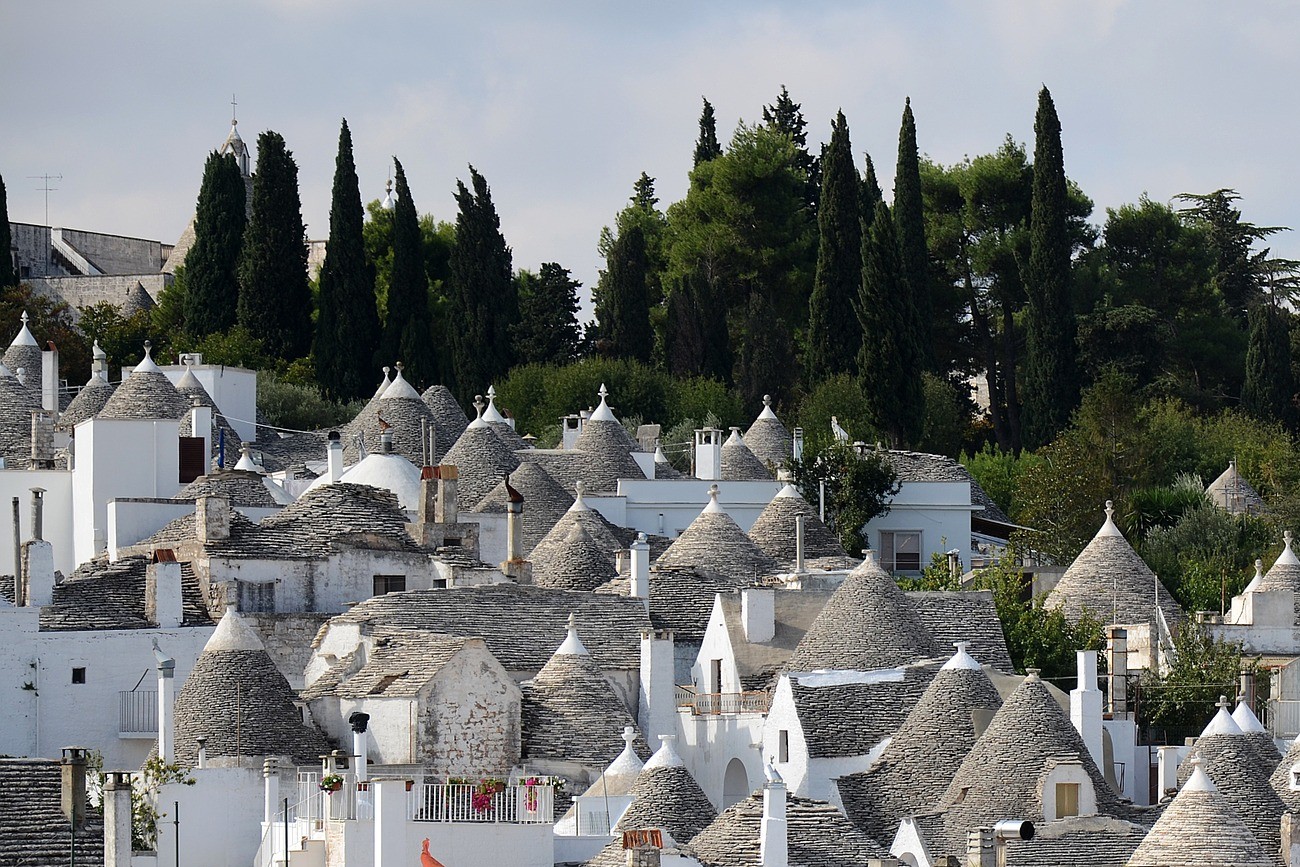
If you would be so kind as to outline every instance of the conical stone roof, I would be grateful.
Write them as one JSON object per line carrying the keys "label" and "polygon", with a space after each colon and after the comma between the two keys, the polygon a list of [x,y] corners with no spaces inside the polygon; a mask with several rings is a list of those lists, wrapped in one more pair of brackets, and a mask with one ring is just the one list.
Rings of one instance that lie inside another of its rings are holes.
{"label": "conical stone roof", "polygon": [[864,671],[908,665],[922,659],[943,657],[943,653],[923,625],[913,606],[891,576],[869,558],[849,573],[819,613],[787,661],[786,671],[807,672],[822,669],[842,669]]}
{"label": "conical stone roof", "polygon": [[448,388],[443,385],[432,385],[420,396],[432,414],[437,431],[437,440],[435,450],[437,459],[441,460],[442,456],[465,430],[469,423],[469,419]]}
{"label": "conical stone roof", "polygon": [[1036,674],[1031,673],[1009,696],[961,764],[940,801],[944,839],[937,851],[964,853],[968,831],[1011,817],[1041,822],[1043,815],[1039,783],[1048,765],[1063,761],[1078,762],[1093,784],[1098,814],[1113,816],[1121,809],[1115,793],[1109,788],[1070,719]]}
{"label": "conical stone roof", "polygon": [[[525,552],[531,552],[573,504],[573,497],[539,464],[525,460],[510,474],[509,483],[523,497],[523,547]],[[507,511],[508,495],[504,478],[473,508],[475,512],[503,512]]]}
{"label": "conical stone roof", "polygon": [[1157,599],[1170,628],[1175,628],[1187,618],[1182,608],[1125,539],[1113,521],[1113,504],[1108,500],[1106,507],[1106,520],[1094,538],[1075,559],[1049,594],[1046,603],[1047,607],[1059,607],[1071,622],[1077,622],[1086,611],[1104,623],[1133,624],[1155,622],[1153,599]]}
{"label": "conical stone roof", "polygon": [[801,497],[793,485],[786,485],[764,508],[747,534],[765,553],[781,563],[793,563],[796,558],[796,517],[804,517],[804,553],[806,559],[847,556],[838,539],[820,519],[815,509]]}
{"label": "conical stone roof", "polygon": [[150,311],[157,307],[157,303],[138,280],[134,285],[128,288],[119,307],[122,318],[128,318],[139,313]]}
{"label": "conical stone roof", "polygon": [[1201,760],[1193,758],[1195,768],[1187,782],[1164,811],[1127,863],[1128,867],[1275,867],[1277,859],[1269,856],[1207,774]]}
{"label": "conical stone roof", "polygon": [[574,523],[570,528],[564,542],[557,546],[549,546],[531,558],[533,566],[532,579],[534,585],[556,589],[592,591],[611,579],[618,577],[618,573],[608,556],[594,541],[581,523]]}
{"label": "conical stone roof", "polygon": [[[1272,567],[1265,573],[1256,590],[1260,592],[1271,592],[1280,591],[1300,594],[1300,560],[1292,550],[1292,533],[1288,529],[1284,534],[1284,548]],[[1296,605],[1300,605],[1299,598]]]}
{"label": "conical stone roof", "polygon": [[330,748],[320,730],[303,725],[301,712],[293,705],[295,694],[273,662],[258,637],[233,608],[229,608],[206,645],[175,701],[176,760],[182,767],[193,768],[197,761],[197,738],[206,737],[208,759],[219,765],[222,759],[242,758],[255,767],[269,756],[287,756],[298,763],[312,764]]}
{"label": "conical stone roof", "polygon": [[488,401],[482,415],[483,420],[488,423],[507,446],[513,451],[530,448],[528,444],[509,423],[506,418],[495,406],[496,393],[494,387],[490,386],[488,390]]}
{"label": "conical stone roof", "polygon": [[[860,867],[887,855],[883,846],[853,826],[836,808],[827,802],[791,795],[787,790],[786,807],[788,867]],[[764,793],[759,791],[727,808],[688,844],[687,851],[706,867],[753,867],[760,864],[760,838]]]}
{"label": "conical stone roof", "polygon": [[[582,526],[597,548],[603,551],[612,563],[617,551],[624,547],[615,531],[615,527],[599,513],[586,504],[584,497],[585,486],[579,481],[577,495],[569,508],[534,547],[530,554],[530,558],[544,560],[556,556],[553,552],[563,547],[574,525]],[[527,500],[525,506],[525,518],[527,515]]]}
{"label": "conical stone roof", "polygon": [[1272,736],[1248,705],[1243,695],[1231,715],[1245,737],[1249,740],[1261,763],[1261,768],[1266,775],[1271,774],[1282,756]]}
{"label": "conical stone roof", "polygon": [[1205,493],[1207,498],[1216,506],[1232,514],[1258,514],[1266,508],[1262,497],[1240,474],[1236,465],[1236,460],[1231,460],[1226,470],[1207,486]]}
{"label": "conical stone roof", "polygon": [[[576,618],[570,616],[567,638],[533,680],[523,685],[523,758],[527,760],[566,760],[590,767],[604,767],[625,748],[622,736],[624,726],[635,725],[635,721],[582,643],[577,633]],[[637,747],[642,754],[648,753],[643,739],[638,736]]]}
{"label": "conical stone roof", "polygon": [[696,518],[655,562],[662,568],[696,568],[715,572],[733,577],[755,577],[774,573],[778,567],[776,561],[747,536],[718,502],[718,489],[715,484],[710,490],[710,501]]}
{"label": "conical stone roof", "polygon": [[97,374],[93,374],[85,385],[72,399],[59,417],[59,428],[70,430],[82,421],[97,416],[102,410],[118,386]]}
{"label": "conical stone roof", "polygon": [[180,393],[152,359],[150,345],[146,341],[145,354],[142,360],[122,382],[97,416],[106,419],[182,419],[191,407],[191,401]]}
{"label": "conical stone roof", "polygon": [[39,393],[23,386],[6,366],[0,364],[0,456],[10,468],[26,468],[31,458],[31,412],[42,408]]}
{"label": "conical stone roof", "polygon": [[713,806],[675,749],[676,735],[660,736],[661,746],[645,764],[631,790],[632,802],[615,827],[619,830],[659,828],[668,832],[679,843],[690,841],[717,817]]}
{"label": "conical stone roof", "polygon": [[642,479],[646,476],[630,453],[641,450],[639,445],[616,418],[606,402],[607,391],[602,383],[600,391],[601,402],[586,421],[574,444],[574,449],[583,455],[579,474],[592,492],[603,492],[616,490],[618,478]]}
{"label": "conical stone roof", "polygon": [[458,502],[461,510],[470,511],[509,473],[513,472],[519,465],[519,460],[487,423],[477,418],[466,429],[444,456],[441,463],[457,466],[459,471]]}
{"label": "conical stone roof", "polygon": [[431,428],[437,430],[436,421],[430,409],[417,392],[405,379],[399,363],[396,375],[382,396],[374,400],[347,426],[344,438],[345,460],[357,461],[359,454],[356,442],[358,436],[363,439],[367,453],[379,452],[382,431],[387,424],[393,435],[393,452],[402,456],[416,466],[423,466],[427,458],[427,448],[422,438],[425,431]]}
{"label": "conical stone roof", "polygon": [[21,316],[20,330],[4,353],[2,362],[16,377],[20,368],[23,372],[22,385],[37,396],[38,404],[42,390],[43,366],[41,347],[28,328],[28,315],[25,310]]}
{"label": "conical stone roof", "polygon": [[1270,775],[1270,784],[1274,791],[1291,812],[1300,812],[1300,779],[1297,779],[1296,789],[1292,790],[1292,780],[1296,778],[1293,772],[1300,773],[1300,736],[1296,737],[1291,743],[1286,753]]}
{"label": "conical stone roof", "polygon": [[772,474],[764,464],[750,449],[740,434],[739,428],[733,427],[731,435],[724,443],[721,450],[721,476],[723,480],[769,480],[773,478]]}
{"label": "conical stone roof", "polygon": [[764,408],[746,432],[744,439],[749,448],[764,465],[773,468],[781,468],[792,456],[791,435],[772,410],[770,395],[764,395]]}
{"label": "conical stone roof", "polygon": [[946,775],[935,770],[959,767],[977,740],[972,710],[994,712],[1002,706],[1000,695],[977,661],[966,652],[966,642],[959,642],[958,651],[940,670],[873,766],[867,771],[844,776],[837,781],[846,814],[853,823],[877,840],[891,839],[901,819],[934,804],[942,797],[949,781]]}
{"label": "conical stone roof", "polygon": [[[1238,731],[1217,731],[1197,739],[1193,749],[1204,761],[1204,770],[1220,789],[1221,796],[1252,833],[1266,851],[1278,851],[1280,844],[1280,820],[1287,807],[1270,785],[1269,772],[1262,767],[1255,747],[1244,733]],[[1193,764],[1188,762],[1178,769],[1180,783],[1186,784],[1194,773]]]}
{"label": "conical stone roof", "polygon": [[[212,409],[213,413],[212,429],[209,433],[213,457],[217,456],[222,446],[222,435],[224,431],[224,445],[226,465],[230,466],[237,462],[241,453],[241,438],[234,428],[222,414],[207,390],[187,365],[185,372],[175,386],[176,390],[189,400],[191,406],[196,404]],[[178,436],[195,436],[191,429],[192,420],[188,411],[182,417],[178,432]]]}
{"label": "conical stone roof", "polygon": [[185,500],[214,495],[227,497],[235,507],[277,508],[285,503],[278,502],[261,475],[256,472],[235,469],[212,473],[197,478],[179,491],[172,499]]}

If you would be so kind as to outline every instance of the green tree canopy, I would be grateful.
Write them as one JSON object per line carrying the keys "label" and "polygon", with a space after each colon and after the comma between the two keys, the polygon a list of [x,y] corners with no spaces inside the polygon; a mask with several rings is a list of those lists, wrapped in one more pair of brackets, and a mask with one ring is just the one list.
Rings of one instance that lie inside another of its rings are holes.
{"label": "green tree canopy", "polygon": [[694,150],[693,163],[696,166],[720,156],[722,152],[716,132],[716,121],[714,109],[708,99],[704,97],[702,110],[699,122],[699,133]]}
{"label": "green tree canopy", "polygon": [[396,189],[397,196],[393,211],[393,255],[383,336],[383,347],[392,362],[401,361],[405,367],[404,376],[413,383],[426,386],[437,382],[440,376],[433,344],[432,321],[429,308],[429,289],[421,234],[416,210],[402,164],[394,157]]}
{"label": "green tree canopy", "polygon": [[7,194],[2,175],[0,178],[0,251],[4,251],[0,255],[0,289],[18,285],[18,276],[14,269],[14,264],[9,254],[12,242],[7,209]]}
{"label": "green tree canopy", "polygon": [[221,155],[214,151],[207,158],[196,208],[194,244],[185,256],[186,289],[182,304],[185,328],[188,333],[197,337],[228,329],[236,323],[239,292],[238,268],[246,224],[246,184],[233,154]]}
{"label": "green tree canopy", "polygon": [[862,339],[852,305],[861,285],[862,261],[862,223],[859,212],[860,182],[854,167],[848,125],[843,113],[839,112],[833,122],[831,140],[822,157],[822,187],[818,217],[818,248],[816,272],[811,296],[804,370],[808,382],[816,383],[831,375],[853,371]]}
{"label": "green tree canopy", "polygon": [[582,337],[577,317],[579,306],[577,292],[581,284],[572,278],[569,271],[556,263],[542,263],[538,274],[521,269],[516,278],[521,317],[514,327],[514,344],[520,364],[566,364],[578,358]]}

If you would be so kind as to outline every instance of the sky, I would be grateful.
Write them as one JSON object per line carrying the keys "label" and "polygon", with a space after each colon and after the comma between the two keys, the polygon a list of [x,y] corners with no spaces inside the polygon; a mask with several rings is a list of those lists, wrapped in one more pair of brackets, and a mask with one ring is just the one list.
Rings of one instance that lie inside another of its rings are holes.
{"label": "sky", "polygon": [[[472,164],[487,178],[517,270],[556,260],[590,287],[602,263],[596,249],[600,231],[626,203],[642,170],[655,178],[663,206],[684,196],[703,96],[714,104],[724,145],[738,121],[754,122],[785,84],[808,120],[810,145],[826,140],[835,110],[845,111],[858,161],[869,151],[889,197],[903,100],[912,98],[921,152],[944,165],[996,149],[1007,134],[1032,148],[1037,91],[1048,85],[1060,116],[1067,174],[1093,199],[1098,226],[1109,206],[1231,187],[1240,192],[1244,218],[1257,224],[1300,227],[1293,152],[1300,132],[1295,93],[1300,70],[1300,4],[1179,2],[755,2],[432,2],[428,0],[230,0],[219,3],[66,0],[56,3],[2,0],[0,8],[0,163],[11,221],[45,223],[44,174],[61,175],[48,199],[52,225],[173,242],[192,216],[205,158],[228,135],[234,95],[241,134],[251,144],[267,128],[283,134],[298,163],[304,217],[310,238],[325,238],[340,119],[351,127],[363,199],[381,198],[393,155],[402,160],[418,211],[454,221],[454,187]],[[1300,258],[1300,236],[1291,231],[1273,239],[1274,254]]]}

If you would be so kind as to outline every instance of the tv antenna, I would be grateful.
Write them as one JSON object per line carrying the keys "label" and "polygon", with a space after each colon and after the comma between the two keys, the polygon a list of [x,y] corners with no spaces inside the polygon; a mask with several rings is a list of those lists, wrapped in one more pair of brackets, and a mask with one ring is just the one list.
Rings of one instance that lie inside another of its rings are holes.
{"label": "tv antenna", "polygon": [[43,186],[36,189],[44,191],[45,213],[45,226],[50,227],[49,216],[49,192],[58,190],[60,188],[50,187],[50,181],[55,180],[62,180],[62,174],[55,175],[45,174],[40,176],[28,176],[29,179],[38,179],[43,181]]}

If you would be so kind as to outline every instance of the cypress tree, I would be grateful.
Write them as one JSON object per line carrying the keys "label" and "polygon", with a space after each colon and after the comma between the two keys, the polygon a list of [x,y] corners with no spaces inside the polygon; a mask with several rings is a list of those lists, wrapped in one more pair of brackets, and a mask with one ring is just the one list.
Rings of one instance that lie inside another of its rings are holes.
{"label": "cypress tree", "polygon": [[251,218],[247,226],[239,270],[240,283],[237,314],[237,323],[262,340],[267,351],[276,358],[291,360],[305,356],[310,352],[312,302],[307,273],[307,247],[299,196],[296,164],[281,135],[268,130],[259,136]]}
{"label": "cypress tree", "polygon": [[866,233],[870,228],[874,219],[877,205],[883,202],[883,194],[879,184],[872,159],[869,154],[864,154],[865,160],[865,168],[859,191],[860,203],[861,230],[864,237]]}
{"label": "cypress tree", "polygon": [[897,167],[895,179],[892,217],[899,245],[903,289],[911,296],[915,317],[913,324],[922,353],[923,362],[928,370],[933,364],[932,337],[933,306],[931,296],[928,255],[924,230],[923,204],[915,123],[909,98],[906,102],[900,129]]}
{"label": "cypress tree", "polygon": [[739,345],[736,378],[736,385],[747,412],[758,412],[764,394],[770,394],[778,403],[790,396],[795,386],[795,364],[791,335],[785,323],[776,313],[772,304],[762,292],[752,292],[743,312],[743,338]]}
{"label": "cypress tree", "polygon": [[432,336],[432,319],[429,307],[429,287],[425,267],[422,237],[416,210],[402,164],[394,157],[396,201],[393,210],[393,256],[382,345],[389,363],[400,361],[404,364],[404,376],[413,383],[432,384],[439,376]]}
{"label": "cypress tree", "polygon": [[774,104],[763,107],[763,119],[767,124],[789,136],[797,148],[793,166],[804,175],[805,181],[803,198],[810,215],[815,215],[819,206],[821,187],[821,162],[809,152],[807,145],[807,124],[801,112],[801,104],[793,102],[786,87],[782,85],[780,94]]}
{"label": "cypress tree", "polygon": [[677,377],[700,376],[730,383],[732,362],[727,323],[727,308],[724,300],[717,296],[704,274],[693,270],[677,280],[668,293],[665,345],[668,368]]}
{"label": "cypress tree", "polygon": [[4,288],[17,285],[18,279],[10,253],[12,242],[7,209],[7,194],[2,175],[0,177],[0,288]]}
{"label": "cypress tree", "polygon": [[363,237],[364,218],[349,129],[345,119],[341,126],[332,193],[329,241],[318,283],[318,310],[313,357],[317,381],[327,396],[340,402],[369,397],[374,381],[374,348],[380,339],[380,327],[376,307],[374,265],[367,259]]}
{"label": "cypress tree", "polygon": [[822,185],[818,215],[819,243],[816,272],[810,303],[807,352],[805,356],[805,372],[810,385],[853,369],[862,339],[852,304],[861,287],[862,253],[861,220],[859,214],[859,183],[854,166],[847,122],[841,110],[833,122],[831,140],[823,155]]}
{"label": "cypress tree", "polygon": [[472,191],[458,180],[456,196],[459,209],[456,224],[456,236],[449,263],[450,338],[456,386],[462,399],[481,392],[509,370],[514,358],[510,337],[511,327],[519,315],[517,291],[513,280],[511,251],[500,232],[500,222],[485,179],[470,165]]}
{"label": "cypress tree", "polygon": [[860,384],[866,399],[869,419],[875,428],[888,436],[892,447],[899,448],[915,443],[921,435],[924,413],[921,352],[909,323],[914,316],[909,295],[904,290],[901,259],[892,218],[886,205],[879,203],[863,245],[863,264],[862,281],[857,310],[863,337],[858,363]]}
{"label": "cypress tree", "polygon": [[1248,313],[1249,329],[1245,377],[1241,398],[1243,410],[1260,419],[1282,423],[1288,430],[1294,431],[1296,426],[1295,386],[1291,365],[1290,338],[1286,314],[1270,303],[1261,303],[1253,306]]}
{"label": "cypress tree", "polygon": [[703,108],[699,122],[699,133],[694,152],[694,166],[698,166],[721,155],[722,150],[717,137],[716,128],[716,121],[713,106],[705,97],[703,103]]}
{"label": "cypress tree", "polygon": [[1048,442],[1067,425],[1077,397],[1075,326],[1071,297],[1071,244],[1067,227],[1067,185],[1063,162],[1060,123],[1049,91],[1045,87],[1040,91],[1035,126],[1036,140],[1033,173],[1030,224],[1030,255],[1024,278],[1027,295],[1026,353],[1023,389],[1023,437],[1025,447],[1035,448]]}
{"label": "cypress tree", "polygon": [[595,312],[599,327],[601,353],[609,357],[633,359],[644,363],[649,361],[653,344],[653,334],[650,324],[647,285],[650,269],[645,232],[639,224],[631,224],[626,227],[614,241],[609,251],[603,288]]}
{"label": "cypress tree", "polygon": [[518,362],[563,365],[573,361],[578,355],[581,343],[581,336],[577,315],[579,307],[577,292],[581,284],[572,278],[569,270],[556,263],[543,263],[535,276],[522,270],[518,277],[520,317],[514,328],[515,346]]}
{"label": "cypress tree", "polygon": [[207,159],[196,209],[194,243],[185,256],[185,290],[181,305],[186,331],[196,337],[226,331],[236,323],[239,291],[238,269],[246,223],[245,183],[233,154],[221,155],[213,151]]}

